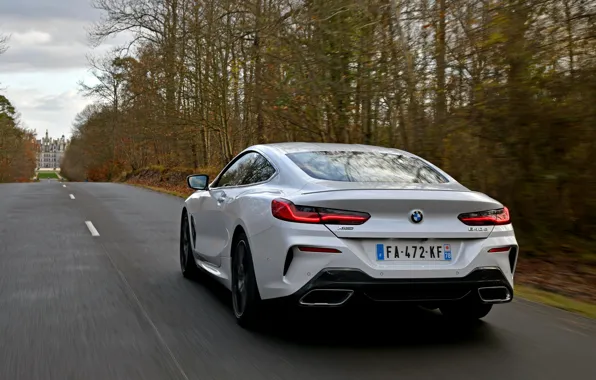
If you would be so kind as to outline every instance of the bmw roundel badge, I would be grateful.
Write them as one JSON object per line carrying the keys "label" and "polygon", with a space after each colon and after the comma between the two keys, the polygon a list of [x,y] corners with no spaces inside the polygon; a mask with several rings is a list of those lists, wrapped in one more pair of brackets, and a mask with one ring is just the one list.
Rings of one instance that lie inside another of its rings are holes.
{"label": "bmw roundel badge", "polygon": [[413,223],[420,223],[423,219],[423,215],[422,211],[419,210],[415,210],[411,212],[410,219]]}

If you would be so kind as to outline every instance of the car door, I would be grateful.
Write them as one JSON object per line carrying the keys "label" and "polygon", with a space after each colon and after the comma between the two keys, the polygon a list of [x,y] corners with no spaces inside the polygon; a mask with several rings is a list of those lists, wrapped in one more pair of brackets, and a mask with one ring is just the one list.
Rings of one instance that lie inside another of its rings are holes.
{"label": "car door", "polygon": [[236,158],[202,196],[197,198],[197,207],[191,212],[196,231],[195,246],[195,253],[203,260],[217,266],[221,264],[221,255],[229,245],[233,231],[231,225],[231,220],[235,220],[235,216],[229,214],[228,206],[237,196],[251,180],[251,173],[254,168],[254,163],[261,160],[256,160],[261,156],[255,152],[249,151]]}
{"label": "car door", "polygon": [[256,152],[249,152],[239,165],[237,174],[239,179],[237,186],[224,189],[225,193],[220,206],[221,214],[225,228],[227,242],[221,253],[221,257],[226,257],[230,255],[231,251],[231,247],[232,237],[242,210],[246,213],[250,213],[256,207],[252,203],[253,199],[247,196],[255,189],[269,180],[274,175],[276,171],[273,165],[262,155]]}

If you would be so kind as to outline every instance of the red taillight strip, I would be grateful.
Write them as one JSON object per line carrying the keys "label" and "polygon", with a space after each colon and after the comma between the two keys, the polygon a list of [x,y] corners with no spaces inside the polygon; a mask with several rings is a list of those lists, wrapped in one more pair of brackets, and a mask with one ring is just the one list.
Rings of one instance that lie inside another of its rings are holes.
{"label": "red taillight strip", "polygon": [[271,208],[272,214],[275,218],[286,221],[299,223],[322,224],[353,225],[360,225],[367,221],[370,217],[369,213],[352,211],[338,210],[306,206],[296,206],[291,201],[283,199],[274,199],[271,204]]}
{"label": "red taillight strip", "polygon": [[272,211],[273,216],[279,219],[289,221],[303,223],[320,223],[321,218],[317,212],[308,212],[300,211],[296,209],[295,205],[290,202],[276,199],[273,200],[271,205]]}
{"label": "red taillight strip", "polygon": [[510,251],[511,247],[507,246],[505,247],[498,247],[489,249],[488,252],[491,253],[506,252]]}
{"label": "red taillight strip", "polygon": [[465,224],[471,226],[505,225],[511,223],[509,211],[507,207],[502,208],[504,209],[482,211],[478,212],[461,214],[458,217],[459,220]]}
{"label": "red taillight strip", "polygon": [[331,214],[325,213],[320,213],[321,222],[325,224],[361,224],[367,221],[370,218],[367,216],[354,214],[354,215]]}
{"label": "red taillight strip", "polygon": [[318,247],[308,246],[298,246],[297,248],[301,251],[306,252],[327,253],[341,253],[341,251],[333,248]]}

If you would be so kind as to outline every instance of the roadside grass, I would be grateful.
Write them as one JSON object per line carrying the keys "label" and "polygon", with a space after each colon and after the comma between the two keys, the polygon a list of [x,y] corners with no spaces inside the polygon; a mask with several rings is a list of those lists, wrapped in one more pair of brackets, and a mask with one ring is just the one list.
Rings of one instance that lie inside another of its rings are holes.
{"label": "roadside grass", "polygon": [[523,285],[516,285],[515,290],[516,296],[531,301],[543,304],[579,314],[587,317],[596,319],[596,305],[589,303],[577,300],[558,294]]}
{"label": "roadside grass", "polygon": [[54,172],[38,172],[37,174],[37,178],[40,179],[58,179],[58,177],[56,173]]}
{"label": "roadside grass", "polygon": [[178,191],[165,189],[160,187],[152,186],[143,184],[133,183],[127,182],[128,185],[136,186],[137,187],[144,188],[158,192],[167,194],[175,196],[186,199],[189,195]]}

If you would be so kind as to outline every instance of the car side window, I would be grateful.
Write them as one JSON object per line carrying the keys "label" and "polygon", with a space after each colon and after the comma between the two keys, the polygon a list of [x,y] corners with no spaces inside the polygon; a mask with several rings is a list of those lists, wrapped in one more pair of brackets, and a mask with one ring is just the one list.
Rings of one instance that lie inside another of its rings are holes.
{"label": "car side window", "polygon": [[275,172],[274,167],[261,154],[254,152],[250,152],[245,154],[241,157],[224,172],[214,187],[226,187],[248,185],[265,181],[271,177]]}
{"label": "car side window", "polygon": [[249,153],[251,156],[251,160],[246,167],[241,184],[242,185],[248,185],[263,182],[269,179],[275,172],[274,167],[270,164],[268,160],[260,154],[256,153]]}

